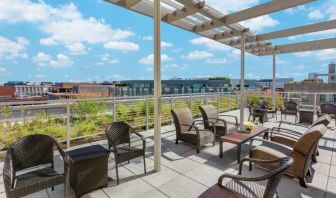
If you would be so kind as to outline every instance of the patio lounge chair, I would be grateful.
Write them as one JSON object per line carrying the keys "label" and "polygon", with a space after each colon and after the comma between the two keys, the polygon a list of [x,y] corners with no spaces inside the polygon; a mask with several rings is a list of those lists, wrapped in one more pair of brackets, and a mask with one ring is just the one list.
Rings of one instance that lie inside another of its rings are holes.
{"label": "patio lounge chair", "polygon": [[[107,127],[106,131],[106,135],[108,142],[109,151],[114,153],[116,168],[117,184],[119,184],[118,164],[128,161],[135,158],[142,157],[143,157],[144,168],[144,172],[146,173],[145,152],[146,146],[146,142],[143,136],[140,134],[134,131],[134,129],[128,124],[124,122],[114,122],[109,126]],[[131,146],[130,137],[130,133],[132,133],[136,135],[141,138],[142,144],[142,148],[135,147]]]}
{"label": "patio lounge chair", "polygon": [[[31,135],[21,138],[11,145],[6,154],[4,163],[3,176],[4,184],[7,198],[13,198],[20,197],[51,187],[53,191],[55,185],[64,184],[64,195],[66,198],[66,179],[68,172],[69,157],[61,148],[54,138],[46,135],[38,134]],[[64,173],[59,173],[54,170],[54,146],[56,146],[62,157],[64,162]],[[46,165],[42,167],[36,168],[40,165]],[[22,170],[24,173],[18,175]]]}
{"label": "patio lounge chair", "polygon": [[283,115],[285,115],[285,119],[286,119],[286,115],[294,115],[295,117],[295,123],[297,122],[298,106],[298,104],[296,102],[292,101],[287,101],[289,102],[285,102],[283,107],[281,109],[281,121],[279,122],[282,122]]}
{"label": "patio lounge chair", "polygon": [[231,132],[236,132],[238,129],[238,119],[236,116],[226,115],[220,115],[223,116],[230,117],[235,119],[235,122],[230,122],[224,119],[221,119],[217,113],[217,111],[214,106],[210,105],[204,105],[199,107],[200,110],[203,118],[204,124],[204,128],[206,129],[210,129],[214,131],[216,131],[216,136],[220,137],[228,134]]}
{"label": "patio lounge chair", "polygon": [[[302,187],[307,187],[306,184],[305,177],[307,174],[311,174],[310,169],[312,156],[320,138],[324,135],[327,129],[323,124],[319,124],[321,125],[314,126],[309,129],[297,140],[292,148],[284,145],[261,139],[257,139],[265,143],[259,146],[252,147],[252,140],[251,142],[250,157],[252,158],[266,160],[273,160],[285,157],[292,157],[294,161],[292,166],[285,172],[288,174],[294,176],[298,178]],[[268,164],[262,164],[262,166],[268,168],[273,169],[274,167]],[[250,170],[252,170],[252,164],[250,164]]]}
{"label": "patio lounge chair", "polygon": [[215,144],[215,137],[216,131],[214,131],[207,129],[199,129],[199,127],[195,125],[198,122],[204,122],[201,120],[194,120],[191,113],[190,109],[186,108],[182,108],[180,109],[175,109],[171,110],[172,115],[173,117],[176,130],[176,144],[178,144],[178,141],[181,140],[190,144],[196,147],[197,152],[198,154],[201,148],[201,147],[211,142],[214,146]]}
{"label": "patio lounge chair", "polygon": [[335,121],[335,125],[336,123],[336,105],[334,104],[329,104],[325,103],[327,104],[321,104],[317,111],[317,113],[318,117],[319,117],[326,114],[330,115]]}
{"label": "patio lounge chair", "polygon": [[[239,171],[239,175],[224,174],[218,179],[218,183],[207,190],[198,197],[200,198],[241,198],[245,197],[262,198],[272,198],[276,196],[278,184],[280,183],[283,172],[287,170],[291,165],[293,161],[291,157],[286,157],[273,160],[268,160],[268,161],[249,158],[244,158],[240,164]],[[243,162],[246,161],[252,162],[257,164],[262,163],[272,164],[276,164],[279,166],[264,175],[257,177],[245,177],[241,175]],[[264,180],[268,180],[266,187],[261,185],[256,181],[262,181]]]}
{"label": "patio lounge chair", "polygon": [[[303,134],[297,131],[292,130],[285,128],[273,127],[271,131],[270,140],[287,146],[293,148],[298,139],[299,139]],[[323,115],[314,121],[314,123],[307,128],[310,128],[317,125],[322,124],[327,127],[331,121],[331,119],[329,115]],[[318,156],[318,148],[316,147],[315,151],[312,156],[312,158],[313,162],[317,162],[316,156]],[[274,134],[271,132],[275,132]]]}

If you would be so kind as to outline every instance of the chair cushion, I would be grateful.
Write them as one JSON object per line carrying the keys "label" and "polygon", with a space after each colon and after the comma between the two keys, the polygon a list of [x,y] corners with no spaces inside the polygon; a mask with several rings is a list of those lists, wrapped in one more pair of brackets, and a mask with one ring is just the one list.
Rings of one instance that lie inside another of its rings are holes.
{"label": "chair cushion", "polygon": [[[174,121],[179,123],[176,124],[192,125],[193,121],[192,113],[191,113],[190,109],[186,108],[183,108],[179,109],[174,109],[173,112],[175,113],[177,120]],[[189,131],[190,127],[191,126],[186,126],[180,125],[181,130],[181,134],[182,133]]]}
{"label": "chair cushion", "polygon": [[216,135],[221,136],[229,134],[233,132],[237,132],[237,130],[238,130],[236,125],[235,124],[227,123],[227,130],[225,127],[223,123],[216,123]]}
{"label": "chair cushion", "polygon": [[64,183],[65,179],[63,174],[60,174],[56,172],[53,168],[44,168],[37,170],[33,171],[19,175],[16,180],[16,184],[14,188],[16,192],[16,193],[20,194],[25,191],[26,188],[34,189],[35,187],[35,191],[39,191],[36,189],[44,189],[49,187],[58,185]]}
{"label": "chair cushion", "polygon": [[198,198],[245,198],[247,197],[243,195],[235,192],[229,189],[228,189],[221,187],[217,184],[214,185],[202,193]]}
{"label": "chair cushion", "polygon": [[[296,142],[298,138],[299,137],[289,135],[287,136],[287,133],[286,136],[282,135],[275,134],[277,135],[272,135],[271,140],[278,143],[285,145],[292,148]],[[289,136],[291,137],[287,137]]]}
{"label": "chair cushion", "polygon": [[267,160],[274,160],[279,158],[291,156],[292,154],[292,148],[283,145],[273,144],[261,144],[263,145],[252,148],[251,152],[252,158]]}
{"label": "chair cushion", "polygon": [[[205,144],[212,143],[214,140],[214,135],[212,131],[206,130],[199,130],[200,140],[200,146],[207,145]],[[194,142],[196,142],[197,134],[195,130],[191,130],[191,131],[186,132],[182,135],[185,136],[190,136],[190,140],[192,138],[194,138]]]}
{"label": "chair cushion", "polygon": [[140,153],[142,156],[143,152],[143,149],[137,148],[138,147],[126,146],[121,146],[123,147],[119,147],[118,146],[117,151],[118,156],[126,155],[132,153]]}
{"label": "chair cushion", "polygon": [[322,125],[324,124],[319,124],[321,125],[314,126],[307,130],[299,139],[296,143],[293,148],[293,150],[300,153],[304,155],[308,154],[309,151],[312,145],[324,135],[327,130],[326,126]]}

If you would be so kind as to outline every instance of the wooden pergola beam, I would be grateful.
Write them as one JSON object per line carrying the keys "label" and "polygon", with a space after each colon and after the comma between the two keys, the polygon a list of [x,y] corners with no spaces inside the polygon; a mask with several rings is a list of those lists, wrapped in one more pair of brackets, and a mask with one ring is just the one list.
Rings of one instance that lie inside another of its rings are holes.
{"label": "wooden pergola beam", "polygon": [[194,14],[198,12],[200,9],[204,7],[205,3],[204,1],[196,4],[192,7],[184,7],[181,9],[177,10],[172,13],[167,14],[161,19],[164,21],[170,23],[181,19]]}

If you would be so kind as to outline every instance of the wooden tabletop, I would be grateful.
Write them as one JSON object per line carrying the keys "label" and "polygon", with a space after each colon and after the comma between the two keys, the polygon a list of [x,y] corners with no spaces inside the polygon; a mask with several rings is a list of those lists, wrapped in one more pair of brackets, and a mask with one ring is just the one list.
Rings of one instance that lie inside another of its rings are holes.
{"label": "wooden tabletop", "polygon": [[241,131],[231,133],[225,136],[223,136],[221,137],[222,141],[229,142],[235,144],[239,144],[262,133],[263,133],[269,129],[261,126],[259,127],[253,128],[251,132],[247,132]]}

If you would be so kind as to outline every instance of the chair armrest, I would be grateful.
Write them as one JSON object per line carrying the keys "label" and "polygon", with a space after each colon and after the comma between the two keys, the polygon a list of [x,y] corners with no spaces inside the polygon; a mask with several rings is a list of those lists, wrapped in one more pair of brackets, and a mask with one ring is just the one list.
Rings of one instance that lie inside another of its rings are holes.
{"label": "chair armrest", "polygon": [[57,149],[60,153],[62,157],[64,162],[67,164],[69,164],[70,160],[71,160],[69,155],[62,149],[58,142],[55,141],[55,146],[56,144]]}
{"label": "chair armrest", "polygon": [[235,119],[235,123],[237,127],[238,125],[238,120],[237,116],[229,115],[219,115],[222,116],[231,117]]}
{"label": "chair armrest", "polygon": [[137,132],[131,127],[130,126],[131,131],[137,136],[141,139],[144,147],[145,149],[146,142],[146,138],[145,140],[144,136]]}
{"label": "chair armrest", "polygon": [[189,126],[191,130],[193,128],[194,128],[196,132],[196,133],[199,137],[199,128],[195,125],[181,124],[178,125],[183,126]]}
{"label": "chair armrest", "polygon": [[[266,132],[272,134],[276,134],[280,135],[285,136],[294,140],[298,140],[299,139],[299,135],[298,137],[297,135],[285,132],[279,133],[281,132],[271,131]],[[289,136],[292,135],[294,136]],[[292,137],[295,136],[297,137]]]}

